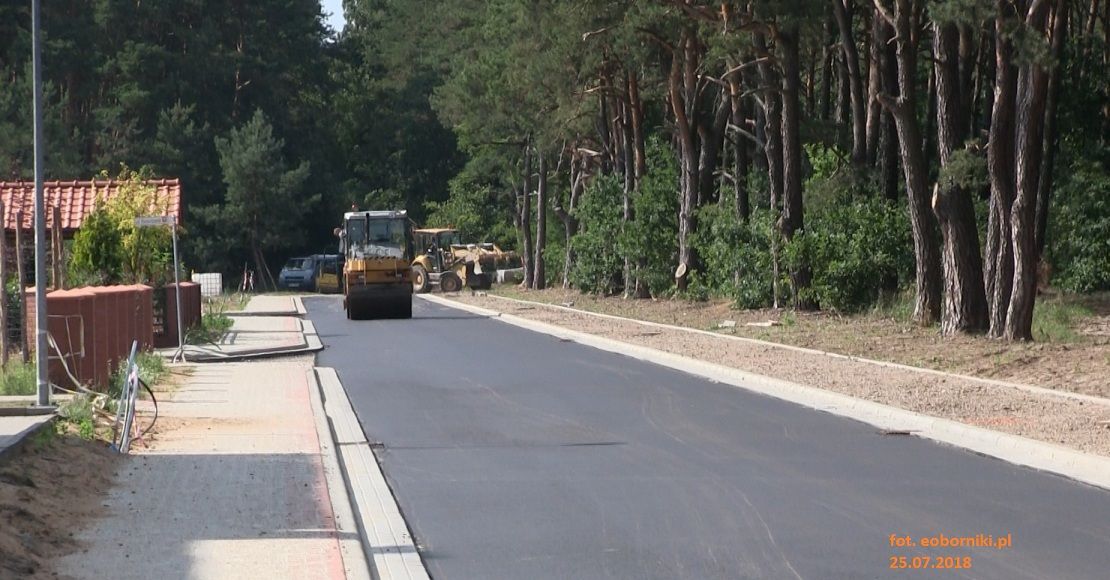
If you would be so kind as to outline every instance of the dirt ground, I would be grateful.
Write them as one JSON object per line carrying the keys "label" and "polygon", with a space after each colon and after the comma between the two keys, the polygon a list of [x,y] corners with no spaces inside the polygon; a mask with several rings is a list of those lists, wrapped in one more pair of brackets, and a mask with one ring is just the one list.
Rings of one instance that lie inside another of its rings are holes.
{"label": "dirt ground", "polygon": [[52,559],[82,548],[73,537],[79,529],[104,511],[101,501],[111,486],[117,471],[127,459],[109,450],[102,442],[83,440],[74,435],[54,435],[46,434],[27,442],[19,454],[0,465],[0,579],[37,579],[58,578],[51,572],[49,564]]}
{"label": "dirt ground", "polygon": [[[695,302],[680,300],[627,300],[617,297],[601,298],[561,289],[526,291],[503,286],[496,291],[508,297],[560,305],[572,304],[577,309],[687,327],[871,359],[1110,398],[1110,296],[1088,298],[1084,304],[1094,315],[1077,323],[1074,337],[1064,342],[1009,343],[982,337],[941,337],[937,328],[926,328],[873,313],[848,316],[820,313],[804,313],[785,310],[734,310],[726,300]],[[735,321],[735,328],[717,328],[723,321]],[[747,326],[774,322],[775,326]]]}
{"label": "dirt ground", "polygon": [[[589,333],[889,405],[1103,455],[1110,456],[1110,401],[1023,390],[1011,387],[781,348],[777,346],[597,317],[590,314],[515,302],[489,294],[450,296],[462,302],[583,332]],[[703,329],[725,320],[736,320],[736,335],[851,355],[968,373],[980,368],[979,376],[1011,379],[1059,389],[1076,384],[1083,386],[1072,390],[1093,395],[1110,395],[1110,374],[1098,374],[1089,367],[1108,368],[1106,342],[1059,345],[1008,345],[985,339],[957,339],[950,343],[921,330],[894,331],[892,322],[843,319],[820,315],[796,315],[794,323],[785,322],[786,313],[733,311],[721,303],[654,302],[613,299],[600,300],[562,291],[527,292],[523,297],[573,305],[573,309],[605,309],[608,313]],[[746,322],[764,322],[779,319],[781,326],[747,327]],[[1066,371],[1083,380],[1070,383],[1052,375]],[[1024,366],[1010,363],[1024,357]],[[1050,382],[1030,380],[1042,376]]]}

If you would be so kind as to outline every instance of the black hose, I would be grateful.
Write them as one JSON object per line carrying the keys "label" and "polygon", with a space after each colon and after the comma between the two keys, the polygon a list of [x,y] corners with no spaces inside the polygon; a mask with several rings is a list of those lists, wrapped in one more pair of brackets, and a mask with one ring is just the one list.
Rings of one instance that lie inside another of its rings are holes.
{"label": "black hose", "polygon": [[146,390],[150,396],[154,405],[154,415],[150,423],[140,434],[139,438],[145,437],[152,429],[158,417],[158,404],[154,393],[150,387],[139,377],[139,382]]}

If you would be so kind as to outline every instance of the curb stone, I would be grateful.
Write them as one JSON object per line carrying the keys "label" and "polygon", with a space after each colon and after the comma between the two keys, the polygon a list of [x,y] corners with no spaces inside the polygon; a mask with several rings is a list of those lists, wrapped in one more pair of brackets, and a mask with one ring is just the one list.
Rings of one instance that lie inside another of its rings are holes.
{"label": "curb stone", "polygon": [[52,428],[57,417],[55,414],[51,413],[48,417],[39,421],[24,429],[20,432],[12,436],[13,442],[3,447],[0,447],[0,465],[5,463],[27,445],[27,444],[35,435],[48,428]]}
{"label": "curb stone", "polygon": [[430,578],[418,551],[412,535],[380,467],[335,370],[327,367],[316,367],[314,373],[331,433],[331,440],[338,450],[338,461],[354,511],[364,551],[372,560],[376,578],[383,580],[426,580]]}
{"label": "curb stone", "polygon": [[[310,400],[321,450],[321,456],[325,477],[335,519],[335,523],[341,555],[347,580],[370,580],[373,576],[362,541],[359,523],[353,512],[353,504],[349,495],[345,476],[339,463],[336,440],[329,420],[324,409],[323,396],[315,369],[306,371],[310,394]],[[358,535],[358,540],[350,539],[347,535]]]}

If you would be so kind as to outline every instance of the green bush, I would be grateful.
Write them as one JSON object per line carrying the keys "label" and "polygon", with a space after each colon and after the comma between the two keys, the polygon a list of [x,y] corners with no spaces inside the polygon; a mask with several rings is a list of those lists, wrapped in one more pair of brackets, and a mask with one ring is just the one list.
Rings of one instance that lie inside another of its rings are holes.
{"label": "green bush", "polygon": [[85,280],[95,284],[117,283],[122,279],[124,258],[123,253],[123,238],[117,224],[105,209],[98,207],[90,213],[74,237],[72,256],[70,260],[70,278]]}
{"label": "green bush", "polygon": [[15,360],[11,360],[0,372],[0,396],[33,395],[37,392],[37,379],[34,365]]}
{"label": "green bush", "polygon": [[605,176],[595,180],[584,192],[574,214],[580,218],[579,231],[571,240],[576,257],[571,274],[571,281],[580,291],[611,295],[620,288],[622,270],[624,261],[617,243],[621,236],[623,186],[620,180],[613,176]]}
{"label": "green bush", "polygon": [[811,286],[803,291],[803,297],[815,301],[823,308],[841,311],[856,311],[877,301],[887,281],[896,280],[899,285],[912,275],[914,263],[911,234],[907,210],[902,206],[873,197],[836,204],[825,211],[807,216],[806,228],[784,246],[784,269],[791,269],[800,264],[808,264],[813,274]]}
{"label": "green bush", "polygon": [[1066,290],[1087,293],[1097,291],[1110,290],[1110,174],[1097,162],[1080,159],[1058,169],[1058,184],[1050,213],[1050,226],[1047,234],[1049,259],[1056,269],[1054,284]]}
{"label": "green bush", "polygon": [[633,218],[626,226],[620,238],[620,253],[631,258],[632,274],[654,297],[673,288],[674,268],[677,263],[678,209],[678,193],[675,187],[679,180],[677,163],[670,147],[654,136],[646,144],[647,171],[638,191],[634,192],[631,197]]}
{"label": "green bush", "polygon": [[723,295],[733,299],[739,308],[758,308],[771,305],[773,297],[773,273],[770,243],[772,232],[772,219],[770,210],[754,209],[750,221],[745,223],[738,219],[729,208],[710,205],[701,208],[698,213],[699,229],[692,238],[692,242],[703,263],[702,269],[695,273],[691,285],[694,295]]}

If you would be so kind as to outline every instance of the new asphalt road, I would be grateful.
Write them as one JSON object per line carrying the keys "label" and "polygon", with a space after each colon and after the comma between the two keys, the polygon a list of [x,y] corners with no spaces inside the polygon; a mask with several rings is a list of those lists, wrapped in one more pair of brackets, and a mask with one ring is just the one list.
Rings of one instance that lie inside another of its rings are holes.
{"label": "new asphalt road", "polygon": [[[1110,579],[1110,493],[910,436],[884,435],[868,426],[664,368],[418,300],[411,320],[349,322],[334,297],[304,301],[326,347],[317,364],[337,368],[369,440],[381,443],[377,454],[430,573],[435,579],[739,579],[981,578],[986,579]],[[1011,547],[922,546],[942,537],[1008,538]]]}

